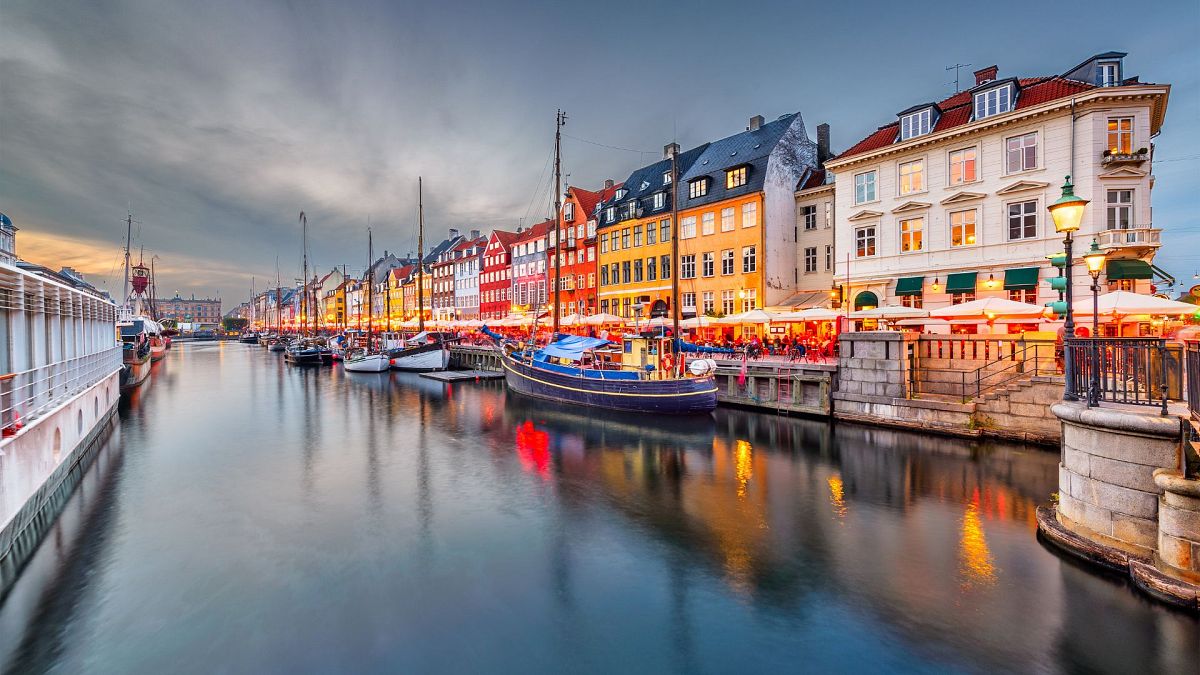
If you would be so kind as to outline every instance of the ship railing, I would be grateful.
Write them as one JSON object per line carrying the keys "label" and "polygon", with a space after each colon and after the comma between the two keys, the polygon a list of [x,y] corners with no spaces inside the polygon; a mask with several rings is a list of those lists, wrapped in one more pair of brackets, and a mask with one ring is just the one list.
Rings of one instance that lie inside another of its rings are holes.
{"label": "ship railing", "polygon": [[122,347],[114,346],[106,350],[0,376],[0,427],[6,437],[12,434],[120,369],[122,365]]}

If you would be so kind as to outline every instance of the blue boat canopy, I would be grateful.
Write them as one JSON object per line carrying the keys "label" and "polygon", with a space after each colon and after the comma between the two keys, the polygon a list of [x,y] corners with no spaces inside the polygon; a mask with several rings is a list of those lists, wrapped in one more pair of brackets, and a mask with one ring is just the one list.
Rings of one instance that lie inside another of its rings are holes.
{"label": "blue boat canopy", "polygon": [[728,348],[706,346],[689,343],[681,339],[676,339],[676,347],[679,351],[687,353],[701,353],[724,354],[734,354],[735,350]]}
{"label": "blue boat canopy", "polygon": [[545,356],[576,360],[580,360],[585,351],[608,344],[608,340],[593,337],[566,335],[547,345],[540,350]]}

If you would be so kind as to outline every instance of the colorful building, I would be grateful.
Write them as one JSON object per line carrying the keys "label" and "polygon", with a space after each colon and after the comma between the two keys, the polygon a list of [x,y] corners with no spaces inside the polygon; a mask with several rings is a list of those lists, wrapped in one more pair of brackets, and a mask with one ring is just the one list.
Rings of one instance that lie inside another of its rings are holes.
{"label": "colorful building", "polygon": [[494,230],[489,237],[484,253],[479,285],[480,291],[480,318],[485,321],[505,318],[510,312],[512,300],[511,257],[512,246],[518,237],[518,233],[501,230]]}
{"label": "colorful building", "polygon": [[455,249],[454,258],[455,315],[458,320],[474,320],[480,318],[480,292],[479,281],[483,254],[489,239],[481,237],[479,230],[473,230],[468,238]]}
{"label": "colorful building", "polygon": [[548,236],[555,224],[555,220],[547,220],[519,233],[513,243],[511,258],[512,264],[512,306],[515,311],[541,311],[547,308],[547,257],[546,247]]}
{"label": "colorful building", "polygon": [[597,297],[596,208],[600,202],[612,196],[616,189],[611,181],[607,181],[605,187],[598,191],[591,191],[576,187],[568,187],[562,210],[557,238],[552,236],[552,247],[555,241],[560,241],[559,254],[561,269],[561,280],[553,264],[548,272],[551,290],[558,285],[560,315],[573,314],[588,315],[596,312],[598,305]]}

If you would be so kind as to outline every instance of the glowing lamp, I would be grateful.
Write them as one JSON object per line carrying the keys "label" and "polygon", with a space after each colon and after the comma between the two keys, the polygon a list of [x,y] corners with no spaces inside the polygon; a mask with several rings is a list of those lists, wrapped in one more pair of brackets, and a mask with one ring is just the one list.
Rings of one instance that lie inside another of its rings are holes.
{"label": "glowing lamp", "polygon": [[940,286],[938,277],[935,278],[931,286],[932,291],[936,293],[940,291]]}
{"label": "glowing lamp", "polygon": [[1107,256],[1106,252],[1100,249],[1096,240],[1094,239],[1086,253],[1082,256],[1089,273],[1094,279],[1098,277],[1105,264]]}
{"label": "glowing lamp", "polygon": [[993,274],[989,274],[989,277],[986,283],[986,288],[993,289],[996,285],[996,281]]}
{"label": "glowing lamp", "polygon": [[1089,202],[1075,195],[1069,174],[1062,188],[1062,195],[1057,201],[1048,206],[1057,233],[1067,233],[1077,231],[1080,227],[1084,213],[1084,209]]}

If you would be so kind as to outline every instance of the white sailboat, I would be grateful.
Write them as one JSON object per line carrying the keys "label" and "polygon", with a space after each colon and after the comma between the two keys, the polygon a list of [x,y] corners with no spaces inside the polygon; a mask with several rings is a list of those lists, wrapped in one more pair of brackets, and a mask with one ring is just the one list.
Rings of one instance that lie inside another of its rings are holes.
{"label": "white sailboat", "polygon": [[364,281],[367,285],[366,291],[367,303],[368,323],[365,346],[348,348],[343,359],[343,366],[346,371],[353,372],[383,372],[389,370],[391,366],[391,359],[387,353],[371,353],[371,344],[373,329],[373,311],[372,302],[374,279],[372,267],[373,259],[373,249],[371,232],[368,227],[368,261]]}
{"label": "white sailboat", "polygon": [[424,331],[424,289],[423,206],[423,183],[419,177],[418,188],[419,214],[418,223],[418,284],[417,291],[418,313],[418,334],[404,342],[404,348],[393,350],[389,353],[392,368],[407,371],[436,371],[445,370],[449,367],[450,355],[449,347],[439,334],[432,334]]}

